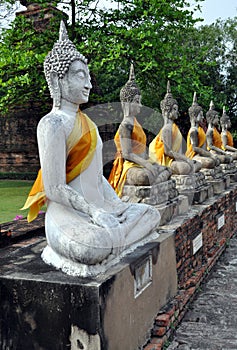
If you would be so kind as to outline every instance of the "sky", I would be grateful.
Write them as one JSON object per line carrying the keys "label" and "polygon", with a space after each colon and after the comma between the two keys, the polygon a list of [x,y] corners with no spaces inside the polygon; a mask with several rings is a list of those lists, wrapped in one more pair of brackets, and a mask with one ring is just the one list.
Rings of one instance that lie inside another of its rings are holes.
{"label": "sky", "polygon": [[202,11],[202,13],[197,13],[197,15],[203,18],[204,18],[204,22],[200,23],[206,25],[204,24],[209,25],[214,22],[219,18],[223,19],[223,20],[228,18],[229,17],[233,18],[233,17],[237,16],[237,0],[206,0],[201,3]]}

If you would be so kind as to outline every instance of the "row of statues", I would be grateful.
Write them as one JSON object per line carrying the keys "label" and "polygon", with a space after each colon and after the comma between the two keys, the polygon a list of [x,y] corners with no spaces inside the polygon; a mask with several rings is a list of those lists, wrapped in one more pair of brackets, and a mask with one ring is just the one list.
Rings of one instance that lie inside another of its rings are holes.
{"label": "row of statues", "polygon": [[[207,132],[200,126],[203,121],[203,109],[197,102],[197,97],[195,91],[192,105],[189,109],[191,127],[188,133],[187,140],[187,151],[183,153],[183,137],[178,127],[175,122],[178,117],[178,103],[173,97],[171,92],[170,83],[167,84],[167,92],[164,99],[161,102],[161,108],[164,124],[158,134],[149,145],[149,152],[145,153],[146,147],[146,137],[141,125],[138,122],[135,117],[139,112],[140,108],[141,95],[136,83],[133,65],[131,65],[129,80],[121,91],[120,98],[124,115],[123,120],[114,138],[117,150],[116,158],[114,162],[112,170],[109,177],[109,182],[120,197],[122,193],[124,185],[152,185],[155,183],[165,181],[172,175],[189,175],[197,172],[204,168],[209,169],[214,168],[220,164],[229,163],[237,157],[237,149],[233,147],[233,138],[231,134],[228,130],[231,125],[230,120],[224,108],[222,116],[219,121],[219,116],[212,101],[206,116],[208,124]],[[222,131],[221,133],[216,129],[221,122]]]}
{"label": "row of statues", "polygon": [[[229,140],[228,130],[230,123],[225,114],[222,118],[224,125],[222,150],[216,146],[214,141],[208,142],[208,150],[204,135],[200,128],[199,123],[203,116],[202,110],[195,99],[190,109],[191,127],[188,140],[188,150],[186,156],[182,151],[182,136],[175,122],[178,117],[178,103],[172,96],[169,84],[165,98],[161,103],[164,125],[160,132],[151,143],[148,152],[146,145],[146,135],[136,118],[141,109],[141,93],[135,81],[133,66],[131,68],[129,80],[121,90],[120,97],[124,117],[115,136],[117,154],[108,182],[103,175],[102,152],[102,142],[95,123],[79,109],[81,104],[88,102],[91,85],[89,72],[86,58],[77,51],[73,43],[69,40],[64,23],[61,22],[59,37],[52,50],[47,56],[44,63],[44,71],[53,102],[53,109],[40,120],[37,129],[37,136],[41,168],[23,209],[29,209],[28,221],[34,220],[43,204],[47,202],[47,209],[45,217],[45,227],[47,244],[42,253],[43,260],[70,275],[92,276],[102,272],[125,251],[159,235],[158,230],[161,216],[156,207],[142,203],[125,202],[121,200],[124,186],[155,186],[159,183],[167,183],[173,174],[189,175],[199,171],[203,167],[213,167],[223,161],[231,162],[232,157],[226,152],[236,152]],[[215,119],[212,115],[214,110],[212,107],[206,140],[215,139],[214,131]]]}

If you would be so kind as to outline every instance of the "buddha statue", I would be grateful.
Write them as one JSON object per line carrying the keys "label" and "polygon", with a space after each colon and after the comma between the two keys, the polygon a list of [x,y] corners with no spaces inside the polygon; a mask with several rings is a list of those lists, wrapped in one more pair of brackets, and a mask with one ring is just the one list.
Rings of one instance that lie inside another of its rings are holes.
{"label": "buddha statue", "polygon": [[226,113],[225,107],[223,107],[223,113],[221,119],[220,117],[221,130],[222,128],[221,134],[222,144],[222,148],[226,153],[231,155],[234,160],[236,160],[237,158],[237,150],[234,146],[234,143],[233,138],[229,130],[227,130],[231,128],[231,123],[230,118]]}
{"label": "buddha statue", "polygon": [[37,135],[41,169],[25,204],[24,209],[29,207],[28,221],[34,220],[41,206],[47,200],[47,209],[45,219],[45,226],[47,245],[43,250],[42,257],[45,262],[71,275],[92,276],[106,270],[111,262],[129,247],[131,249],[157,234],[156,230],[160,221],[160,214],[155,208],[145,204],[135,204],[122,202],[102,174],[102,143],[96,125],[78,108],[82,104],[88,102],[91,85],[89,72],[86,58],[77,51],[73,43],[69,40],[64,23],[61,22],[59,39],[54,45],[53,49],[47,56],[44,63],[44,71],[53,102],[53,109],[40,120],[37,129]]}
{"label": "buddha statue", "polygon": [[192,160],[184,155],[182,149],[182,144],[183,138],[181,133],[178,127],[175,123],[175,121],[178,117],[178,105],[177,101],[173,98],[170,87],[170,84],[168,80],[167,87],[167,92],[165,96],[164,100],[161,101],[161,105],[162,115],[164,120],[164,124],[162,128],[158,134],[151,143],[149,147],[149,154],[151,159],[155,161],[164,166],[170,167],[172,174],[177,175],[187,175],[198,172],[201,168],[201,163]]}
{"label": "buddha statue", "polygon": [[116,157],[108,180],[111,185],[119,196],[122,196],[124,185],[147,186],[160,183],[170,178],[171,174],[170,170],[168,168],[151,161],[148,156],[146,148],[146,135],[142,127],[136,119],[136,115],[139,114],[141,105],[141,94],[135,80],[134,68],[132,63],[130,70],[129,80],[127,82],[120,92],[120,98],[123,115],[123,119],[118,129],[114,138],[117,150]]}
{"label": "buddha statue", "polygon": [[220,163],[219,159],[207,150],[206,135],[203,129],[200,125],[204,117],[203,114],[203,110],[201,106],[197,102],[196,91],[193,97],[193,101],[192,106],[188,109],[190,119],[191,127],[188,133],[187,140],[187,147],[186,156],[191,159],[197,160],[202,164],[202,168],[211,169]]}
{"label": "buddha statue", "polygon": [[230,163],[234,159],[229,155],[227,155],[225,151],[222,148],[222,139],[220,134],[217,128],[219,125],[219,115],[215,108],[213,101],[211,101],[209,110],[206,114],[206,119],[208,124],[207,133],[206,131],[207,145],[207,149],[212,153],[217,156],[222,164],[226,163]]}

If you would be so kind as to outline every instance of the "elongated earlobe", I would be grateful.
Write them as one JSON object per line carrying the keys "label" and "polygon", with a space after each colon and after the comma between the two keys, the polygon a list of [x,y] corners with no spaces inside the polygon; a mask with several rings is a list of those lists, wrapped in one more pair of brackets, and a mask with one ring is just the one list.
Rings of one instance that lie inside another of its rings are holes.
{"label": "elongated earlobe", "polygon": [[52,88],[51,94],[53,98],[53,106],[59,108],[61,103],[61,92],[58,75],[56,72],[51,72],[50,74],[50,78],[51,90]]}

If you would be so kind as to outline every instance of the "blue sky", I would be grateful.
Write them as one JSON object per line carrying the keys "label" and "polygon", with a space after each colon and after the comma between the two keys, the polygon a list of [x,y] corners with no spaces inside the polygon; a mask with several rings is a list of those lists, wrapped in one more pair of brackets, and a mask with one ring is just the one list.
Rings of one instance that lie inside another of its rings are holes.
{"label": "blue sky", "polygon": [[208,25],[214,22],[217,18],[225,19],[229,17],[233,18],[233,17],[237,16],[237,0],[206,0],[201,3],[202,8],[202,12],[201,14],[197,13],[200,17],[204,18],[204,22],[202,22],[202,24],[206,24]]}

